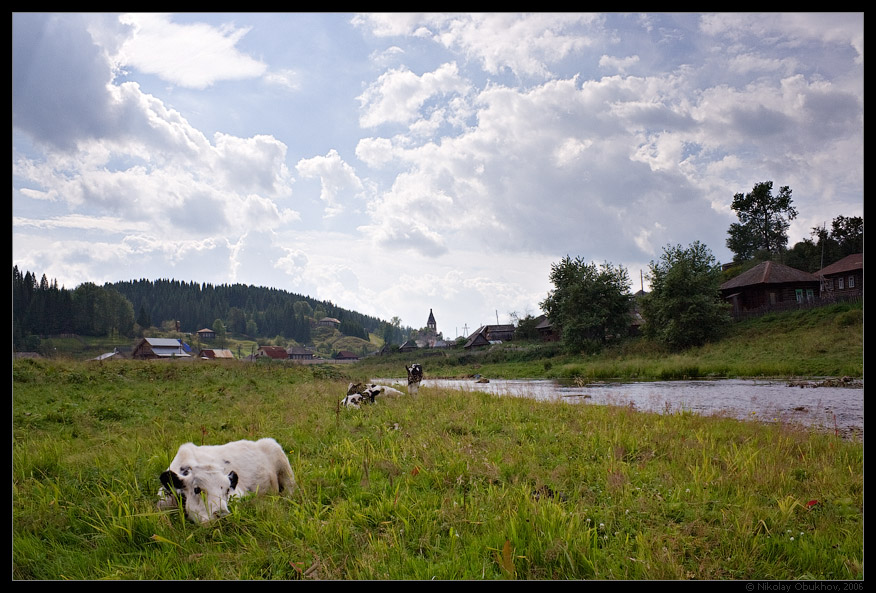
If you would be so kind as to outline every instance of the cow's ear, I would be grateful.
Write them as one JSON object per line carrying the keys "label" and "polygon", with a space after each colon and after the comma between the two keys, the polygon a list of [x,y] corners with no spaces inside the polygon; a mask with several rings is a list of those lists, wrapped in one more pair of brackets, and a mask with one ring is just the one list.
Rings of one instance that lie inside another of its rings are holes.
{"label": "cow's ear", "polygon": [[239,480],[238,476],[236,472],[232,470],[228,475],[230,482],[231,489],[233,490],[237,488],[238,480]]}
{"label": "cow's ear", "polygon": [[183,482],[176,473],[170,470],[165,470],[160,476],[160,481],[167,491],[178,491],[183,489]]}

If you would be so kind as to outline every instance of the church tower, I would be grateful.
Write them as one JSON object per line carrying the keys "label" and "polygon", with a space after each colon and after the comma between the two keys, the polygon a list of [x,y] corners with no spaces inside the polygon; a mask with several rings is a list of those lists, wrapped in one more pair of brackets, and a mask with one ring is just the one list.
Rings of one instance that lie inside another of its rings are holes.
{"label": "church tower", "polygon": [[430,307],[430,312],[427,323],[427,328],[433,331],[433,332],[437,332],[437,328],[436,321],[431,308]]}

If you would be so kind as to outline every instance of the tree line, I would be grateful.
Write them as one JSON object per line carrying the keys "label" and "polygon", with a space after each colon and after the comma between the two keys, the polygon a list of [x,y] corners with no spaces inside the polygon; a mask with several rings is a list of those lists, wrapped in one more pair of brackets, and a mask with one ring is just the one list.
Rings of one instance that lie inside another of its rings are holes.
{"label": "tree line", "polygon": [[238,284],[217,285],[168,279],[150,280],[145,279],[108,283],[102,286],[86,282],[69,291],[44,275],[38,280],[36,274],[13,267],[13,349],[29,351],[41,335],[76,334],[90,336],[119,336],[134,337],[151,326],[190,334],[202,329],[220,327],[224,331],[253,337],[281,337],[305,344],[310,343],[312,322],[327,317],[339,319],[341,333],[368,340],[370,332],[380,335],[399,329],[397,321],[388,322],[323,301],[278,289]]}
{"label": "tree line", "polygon": [[833,220],[829,232],[826,225],[812,229],[811,237],[787,248],[789,223],[797,216],[788,186],[782,186],[774,196],[772,180],[755,184],[751,192],[735,194],[731,203],[739,221],[730,225],[726,245],[734,254],[732,265],[727,270],[718,263],[708,247],[697,241],[686,247],[666,245],[659,259],[650,262],[648,276],[652,292],[635,296],[630,293],[627,269],[607,262],[601,265],[576,257],[567,256],[551,266],[550,279],[554,287],[540,305],[550,320],[567,350],[574,352],[594,352],[628,335],[634,310],[644,319],[642,330],[646,336],[674,350],[702,345],[721,337],[730,323],[729,306],[720,296],[720,286],[729,279],[762,261],[772,260],[812,273],[849,255],[863,252],[863,218],[839,216]]}

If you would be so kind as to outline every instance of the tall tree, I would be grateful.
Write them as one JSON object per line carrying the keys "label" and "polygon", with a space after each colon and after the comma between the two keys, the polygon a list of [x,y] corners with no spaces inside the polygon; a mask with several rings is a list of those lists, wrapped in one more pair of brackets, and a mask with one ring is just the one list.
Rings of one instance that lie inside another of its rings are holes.
{"label": "tall tree", "polygon": [[741,262],[752,258],[761,250],[772,256],[784,249],[788,242],[787,231],[791,222],[797,215],[796,209],[792,206],[791,189],[787,186],[781,187],[777,195],[772,195],[773,181],[764,181],[754,185],[752,191],[746,194],[738,193],[734,195],[731,207],[737,213],[738,223],[732,223],[728,232],[727,246],[734,254],[734,261]]}
{"label": "tall tree", "polygon": [[567,256],[559,262],[551,265],[550,279],[554,288],[540,305],[554,324],[559,327],[564,345],[569,351],[597,351],[611,339],[625,335],[629,327],[631,298],[629,277],[626,269],[621,266],[614,267],[609,262],[598,266],[594,263],[588,263],[578,256],[574,259]]}
{"label": "tall tree", "polygon": [[641,303],[645,335],[665,344],[675,350],[701,345],[720,336],[730,320],[727,306],[720,297],[721,270],[710,250],[703,243],[695,242],[685,249],[681,245],[666,246],[660,259],[650,263],[649,279],[651,283],[651,292],[642,299]]}
{"label": "tall tree", "polygon": [[850,217],[845,217],[841,215],[835,218],[832,222],[830,238],[837,242],[840,251],[839,258],[845,257],[852,254],[863,252],[863,218],[854,216]]}

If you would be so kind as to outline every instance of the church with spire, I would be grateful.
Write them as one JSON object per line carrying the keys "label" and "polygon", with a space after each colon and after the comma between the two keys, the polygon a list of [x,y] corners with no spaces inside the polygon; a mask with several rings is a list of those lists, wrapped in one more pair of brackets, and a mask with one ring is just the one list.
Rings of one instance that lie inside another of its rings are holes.
{"label": "church with spire", "polygon": [[438,332],[436,320],[432,309],[430,307],[430,312],[425,327],[415,332],[413,338],[419,348],[424,348],[447,347],[447,343],[443,339],[442,333]]}

